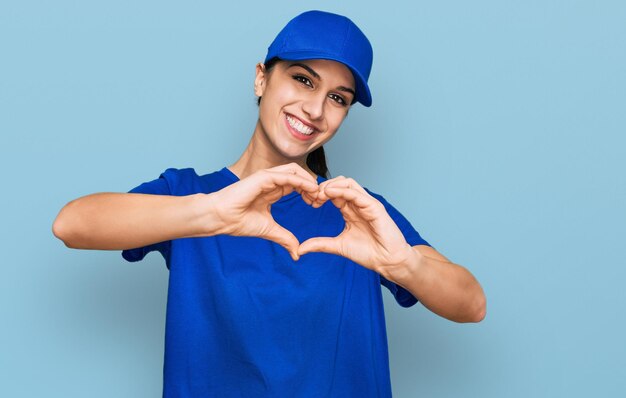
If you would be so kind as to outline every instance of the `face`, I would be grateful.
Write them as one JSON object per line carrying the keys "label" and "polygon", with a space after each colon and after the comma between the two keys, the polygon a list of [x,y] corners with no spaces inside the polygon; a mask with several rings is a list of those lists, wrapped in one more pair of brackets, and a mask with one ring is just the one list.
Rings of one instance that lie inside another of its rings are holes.
{"label": "face", "polygon": [[354,97],[355,84],[351,71],[344,65],[338,62],[327,60],[281,61],[277,62],[270,71],[266,71],[263,64],[256,65],[255,94],[262,97],[259,107],[259,121],[256,133],[263,134],[270,146],[281,156],[290,160],[301,159],[333,137],[347,114]]}

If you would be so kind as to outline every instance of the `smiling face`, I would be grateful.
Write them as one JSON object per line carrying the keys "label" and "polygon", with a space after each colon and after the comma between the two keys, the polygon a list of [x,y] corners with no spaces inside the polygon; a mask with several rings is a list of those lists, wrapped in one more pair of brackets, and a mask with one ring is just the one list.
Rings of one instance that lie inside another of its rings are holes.
{"label": "smiling face", "polygon": [[338,62],[327,60],[280,61],[267,72],[263,64],[258,64],[256,69],[255,94],[262,98],[259,107],[259,119],[255,134],[261,134],[276,156],[290,161],[300,160],[332,138],[347,115],[354,97],[355,83],[351,71],[344,65]]}

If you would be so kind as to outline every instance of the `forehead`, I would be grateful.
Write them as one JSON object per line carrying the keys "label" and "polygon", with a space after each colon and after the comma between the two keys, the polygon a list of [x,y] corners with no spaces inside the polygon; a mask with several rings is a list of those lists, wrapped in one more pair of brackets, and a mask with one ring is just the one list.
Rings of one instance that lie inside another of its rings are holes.
{"label": "forehead", "polygon": [[317,59],[292,61],[284,60],[284,67],[287,68],[294,64],[302,64],[307,66],[317,73],[321,81],[327,81],[332,84],[350,88],[354,88],[354,78],[352,73],[349,68],[342,63],[333,60]]}

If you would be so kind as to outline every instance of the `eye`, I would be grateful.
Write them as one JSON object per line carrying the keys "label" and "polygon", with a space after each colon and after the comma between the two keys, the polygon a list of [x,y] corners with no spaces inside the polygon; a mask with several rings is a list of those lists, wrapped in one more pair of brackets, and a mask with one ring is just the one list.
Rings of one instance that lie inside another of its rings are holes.
{"label": "eye", "polygon": [[293,75],[293,79],[298,81],[310,87],[313,87],[312,83],[310,79],[302,75]]}
{"label": "eye", "polygon": [[338,103],[343,106],[346,106],[347,104],[346,100],[341,96],[337,94],[333,93],[329,95],[329,97]]}

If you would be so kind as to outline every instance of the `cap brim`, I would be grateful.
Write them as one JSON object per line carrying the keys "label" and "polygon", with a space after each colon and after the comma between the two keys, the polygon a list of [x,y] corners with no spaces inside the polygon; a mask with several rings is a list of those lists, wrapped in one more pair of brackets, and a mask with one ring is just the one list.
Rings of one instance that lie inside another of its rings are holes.
{"label": "cap brim", "polygon": [[[295,61],[311,59],[323,59],[335,61],[343,64],[350,69],[355,80],[355,97],[356,101],[367,107],[371,106],[372,100],[370,91],[366,81],[356,68],[345,61],[333,56],[318,52],[306,51],[302,51],[298,52],[288,52],[268,58],[272,58],[276,57],[283,60],[288,60]],[[265,62],[270,60],[266,58]]]}

